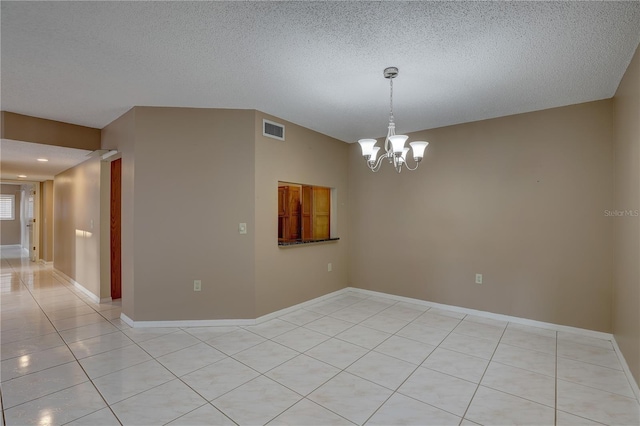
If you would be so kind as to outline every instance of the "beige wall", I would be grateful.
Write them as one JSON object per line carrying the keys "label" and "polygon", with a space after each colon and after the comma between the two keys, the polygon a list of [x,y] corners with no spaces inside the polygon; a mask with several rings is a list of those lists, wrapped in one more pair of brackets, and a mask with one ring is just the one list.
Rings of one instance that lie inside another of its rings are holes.
{"label": "beige wall", "polygon": [[636,213],[640,208],[640,49],[638,49],[619,86],[614,98],[615,182],[615,199],[612,210],[622,211],[623,216],[614,216],[609,219],[614,224],[614,247],[613,332],[617,342],[637,382],[640,382],[640,220]]}
{"label": "beige wall", "polygon": [[[114,122],[105,129],[103,147],[121,149],[123,159],[123,311],[134,320],[185,320],[239,318],[253,318],[255,309],[254,302],[254,111],[172,108],[135,107],[134,112],[134,138],[128,130],[111,138],[112,126],[125,123]],[[237,229],[240,222],[247,223],[250,234],[240,235]],[[202,292],[193,292],[193,282],[196,278],[202,280]],[[133,307],[125,303],[132,286],[134,295]],[[135,162],[135,180],[132,169]],[[121,138],[129,140],[121,144]]]}
{"label": "beige wall", "polygon": [[[134,202],[135,146],[136,108],[133,108],[101,130],[102,149],[117,149],[122,157],[121,220],[121,252],[122,260],[121,279],[122,313],[134,319],[135,298],[134,287]],[[110,245],[102,244],[103,250],[102,254],[103,266],[101,273],[102,280],[106,280],[108,275],[104,268],[108,258],[110,269],[110,254],[103,251],[110,250]],[[104,200],[105,194],[103,190],[102,199]],[[108,181],[110,181],[110,168]],[[110,281],[109,283],[109,295],[110,293]]]}
{"label": "beige wall", "polygon": [[73,148],[81,149],[94,150],[100,149],[100,130],[98,129],[24,115],[2,111],[0,114],[0,118],[2,122],[0,138],[29,142]]}
{"label": "beige wall", "polygon": [[[612,204],[612,101],[606,100],[418,132],[410,135],[410,140],[426,140],[432,142],[418,171],[398,174],[386,167],[374,175],[366,168],[357,143],[350,146],[350,281],[352,286],[442,303],[606,332],[611,332],[612,241],[613,224],[602,212]],[[483,273],[484,285],[474,284],[475,273]]]}
{"label": "beige wall", "polygon": [[54,190],[55,194],[54,205],[54,268],[62,272],[80,284],[99,298],[100,292],[100,177],[101,162],[99,158],[94,158],[55,176],[54,181]]}
{"label": "beige wall", "polygon": [[39,253],[40,259],[49,262],[53,261],[53,230],[54,226],[53,215],[54,202],[53,187],[53,180],[48,180],[40,183],[40,249]]}
{"label": "beige wall", "polygon": [[[342,142],[294,124],[256,111],[255,116],[255,232],[255,239],[256,317],[344,288],[348,285],[348,249],[349,239],[347,224],[349,211],[348,198],[349,194],[347,165],[349,146]],[[332,217],[332,221],[336,222],[339,241],[281,248],[277,244],[277,193],[278,181],[307,184],[337,188],[337,217]],[[285,142],[262,136],[262,118],[286,125]],[[327,263],[332,263],[332,272],[327,271]]]}
{"label": "beige wall", "polygon": [[12,245],[21,244],[21,225],[20,216],[21,194],[19,185],[1,184],[0,191],[3,194],[15,195],[14,206],[14,220],[4,220],[0,221],[0,245]]}

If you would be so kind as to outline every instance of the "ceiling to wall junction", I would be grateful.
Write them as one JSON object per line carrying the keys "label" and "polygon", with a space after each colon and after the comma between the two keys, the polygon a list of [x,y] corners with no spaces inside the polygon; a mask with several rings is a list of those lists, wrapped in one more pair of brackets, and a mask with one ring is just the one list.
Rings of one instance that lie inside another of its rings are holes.
{"label": "ceiling to wall junction", "polygon": [[401,70],[394,87],[397,132],[402,133],[612,97],[640,40],[640,2],[171,2],[2,2],[2,110],[98,128],[102,128],[135,105],[257,109],[347,142],[385,135],[388,112],[388,83],[382,76],[383,68],[396,65]]}

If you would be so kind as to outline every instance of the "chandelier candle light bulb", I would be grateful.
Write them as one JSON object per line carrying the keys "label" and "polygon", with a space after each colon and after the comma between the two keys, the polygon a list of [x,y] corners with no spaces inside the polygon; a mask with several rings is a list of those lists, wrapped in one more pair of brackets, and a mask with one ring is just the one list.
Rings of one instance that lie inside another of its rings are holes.
{"label": "chandelier candle light bulb", "polygon": [[[390,80],[390,110],[388,130],[384,145],[385,151],[378,159],[377,155],[380,148],[374,145],[378,142],[374,139],[361,139],[358,141],[362,149],[362,154],[369,168],[375,173],[379,170],[384,159],[388,159],[389,163],[392,163],[397,172],[400,173],[403,165],[409,170],[416,170],[423,158],[428,142],[423,141],[409,142],[410,148],[405,146],[408,136],[395,134],[395,126],[393,112],[393,80],[398,74],[398,68],[394,67],[389,67],[384,70],[384,77]],[[406,161],[409,150],[413,150],[413,157],[415,165],[412,169]]]}

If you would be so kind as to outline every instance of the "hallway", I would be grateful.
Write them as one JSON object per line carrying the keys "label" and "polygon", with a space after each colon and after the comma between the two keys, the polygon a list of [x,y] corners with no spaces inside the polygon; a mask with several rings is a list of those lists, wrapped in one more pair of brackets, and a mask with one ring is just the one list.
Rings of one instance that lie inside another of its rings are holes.
{"label": "hallway", "polygon": [[488,319],[350,291],[257,325],[241,327],[130,328],[119,319],[119,303],[95,304],[79,291],[55,278],[50,266],[38,265],[21,256],[20,248],[2,250],[1,280],[2,324],[2,393],[3,415],[7,425],[48,424],[97,425],[183,425],[256,424],[286,425],[365,424],[372,425],[407,424],[467,425],[484,424],[597,424],[638,425],[640,409],[610,341]]}

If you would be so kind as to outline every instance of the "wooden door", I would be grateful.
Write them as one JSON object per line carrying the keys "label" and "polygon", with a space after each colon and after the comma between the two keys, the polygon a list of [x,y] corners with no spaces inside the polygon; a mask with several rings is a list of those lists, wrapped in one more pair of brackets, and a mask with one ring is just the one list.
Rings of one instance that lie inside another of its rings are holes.
{"label": "wooden door", "polygon": [[330,213],[331,207],[330,203],[331,193],[331,188],[319,187],[313,187],[313,239],[328,239],[330,236]]}
{"label": "wooden door", "polygon": [[286,202],[288,195],[288,187],[278,187],[278,239],[283,241],[286,237],[287,231],[286,227],[287,217],[287,209]]}
{"label": "wooden door", "polygon": [[289,188],[288,206],[289,218],[288,234],[287,237],[290,240],[297,240],[301,238],[301,188],[293,186]]}
{"label": "wooden door", "polygon": [[111,162],[111,182],[110,205],[110,247],[111,269],[111,299],[117,299],[121,298],[121,158]]}
{"label": "wooden door", "polygon": [[312,186],[306,185],[302,185],[302,198],[301,202],[302,206],[301,216],[302,224],[302,239],[309,240],[313,238],[312,213]]}

